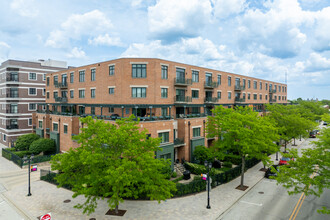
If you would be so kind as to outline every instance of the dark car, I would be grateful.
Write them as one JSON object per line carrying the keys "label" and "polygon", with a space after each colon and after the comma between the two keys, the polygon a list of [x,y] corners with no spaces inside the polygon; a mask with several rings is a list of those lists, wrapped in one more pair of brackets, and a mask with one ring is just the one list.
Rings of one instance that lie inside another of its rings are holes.
{"label": "dark car", "polygon": [[265,177],[268,178],[271,176],[275,176],[273,177],[277,176],[277,173],[272,171],[272,167],[274,167],[276,171],[277,170],[279,173],[279,168],[278,167],[280,166],[276,165],[271,165],[273,166],[269,167],[265,173]]}
{"label": "dark car", "polygon": [[279,162],[279,165],[287,165],[290,160],[292,160],[293,162],[294,158],[282,157]]}
{"label": "dark car", "polygon": [[328,125],[327,122],[323,122],[323,125]]}
{"label": "dark car", "polygon": [[318,134],[314,131],[312,131],[309,133],[309,137],[312,138],[316,138],[316,134]]}

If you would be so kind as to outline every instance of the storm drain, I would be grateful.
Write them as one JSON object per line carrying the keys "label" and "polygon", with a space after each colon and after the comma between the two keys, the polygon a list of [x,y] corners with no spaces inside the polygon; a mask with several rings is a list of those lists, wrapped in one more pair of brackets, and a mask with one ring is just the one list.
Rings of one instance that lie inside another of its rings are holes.
{"label": "storm drain", "polygon": [[63,201],[64,203],[68,203],[72,201],[69,199]]}
{"label": "storm drain", "polygon": [[260,194],[264,194],[264,192],[257,192]]}

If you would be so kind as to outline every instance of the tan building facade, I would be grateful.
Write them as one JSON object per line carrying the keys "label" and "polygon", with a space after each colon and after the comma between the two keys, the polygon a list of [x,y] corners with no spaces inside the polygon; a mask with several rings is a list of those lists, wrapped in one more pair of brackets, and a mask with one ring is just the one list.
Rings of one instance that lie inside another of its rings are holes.
{"label": "tan building facade", "polygon": [[58,143],[58,151],[66,151],[72,147],[76,147],[77,143],[71,140],[72,135],[77,135],[81,126],[78,118],[90,115],[104,120],[113,123],[115,118],[127,117],[133,114],[140,119],[141,129],[146,128],[149,132],[151,137],[161,137],[163,151],[155,153],[157,157],[169,158],[173,160],[193,160],[192,154],[195,147],[199,145],[211,146],[212,140],[207,139],[204,131],[208,115],[212,115],[211,110],[218,105],[233,107],[238,105],[251,106],[254,110],[262,112],[266,103],[287,103],[287,85],[231,73],[159,59],[145,58],[122,58],[113,60],[65,70],[54,73],[47,73],[46,78],[46,102],[39,105],[37,114],[33,117],[33,123],[36,127],[36,133],[42,136],[52,138]]}

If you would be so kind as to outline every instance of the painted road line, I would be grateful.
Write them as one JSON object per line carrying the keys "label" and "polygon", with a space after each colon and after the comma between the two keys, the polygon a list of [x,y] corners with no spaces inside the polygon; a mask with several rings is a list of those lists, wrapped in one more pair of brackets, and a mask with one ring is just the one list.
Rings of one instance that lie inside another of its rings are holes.
{"label": "painted road line", "polygon": [[262,204],[254,203],[249,202],[245,201],[241,201],[239,202],[244,203],[258,206],[262,206]]}

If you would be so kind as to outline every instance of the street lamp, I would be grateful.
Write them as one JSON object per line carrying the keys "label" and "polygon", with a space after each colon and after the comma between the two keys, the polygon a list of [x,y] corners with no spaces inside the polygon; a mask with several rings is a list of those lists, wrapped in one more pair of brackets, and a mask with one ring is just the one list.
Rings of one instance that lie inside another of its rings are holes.
{"label": "street lamp", "polygon": [[211,208],[210,205],[210,199],[209,194],[211,185],[210,182],[210,177],[209,172],[212,167],[212,163],[211,163],[207,161],[205,161],[204,164],[207,169],[207,192],[208,190],[207,196],[208,194],[207,203],[207,207],[205,208],[209,209]]}
{"label": "street lamp", "polygon": [[31,195],[30,182],[30,175],[31,169],[30,171],[31,167],[31,160],[32,160],[34,156],[32,153],[29,158],[25,155],[23,158],[24,162],[28,161],[28,165],[29,163],[28,168],[28,195],[26,196],[31,196],[32,194]]}

